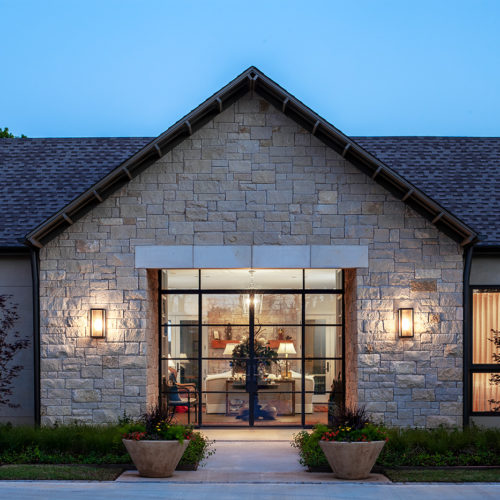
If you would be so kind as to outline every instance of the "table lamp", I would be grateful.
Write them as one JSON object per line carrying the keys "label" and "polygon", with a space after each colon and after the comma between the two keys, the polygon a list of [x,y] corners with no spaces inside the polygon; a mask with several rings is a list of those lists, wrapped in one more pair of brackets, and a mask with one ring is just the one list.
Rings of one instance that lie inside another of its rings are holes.
{"label": "table lamp", "polygon": [[288,368],[288,355],[291,354],[296,354],[296,351],[294,347],[293,342],[280,342],[279,347],[277,352],[279,356],[280,355],[285,354],[286,363],[286,367],[285,378],[291,378],[290,375]]}

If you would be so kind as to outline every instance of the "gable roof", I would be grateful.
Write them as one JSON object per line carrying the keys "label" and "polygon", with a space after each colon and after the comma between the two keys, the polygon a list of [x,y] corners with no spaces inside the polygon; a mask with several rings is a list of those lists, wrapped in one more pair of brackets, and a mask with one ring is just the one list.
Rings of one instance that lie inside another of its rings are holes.
{"label": "gable roof", "polygon": [[500,245],[500,138],[496,137],[352,137],[356,142],[374,155],[455,215],[479,233],[482,244]]}
{"label": "gable roof", "polygon": [[[477,232],[445,208],[446,203],[440,203],[430,197],[423,190],[410,182],[390,163],[396,156],[389,142],[379,146],[379,153],[368,152],[376,149],[377,139],[390,139],[396,142],[398,138],[366,138],[363,149],[363,138],[351,139],[323,119],[255,68],[251,67],[155,139],[148,138],[116,139],[16,139],[10,141],[25,141],[34,145],[39,141],[44,141],[48,148],[58,147],[64,160],[56,162],[61,173],[66,170],[69,179],[72,174],[78,178],[73,190],[64,182],[64,189],[54,195],[55,188],[48,179],[41,186],[47,185],[52,196],[40,192],[41,199],[34,200],[34,206],[25,203],[31,210],[18,221],[22,226],[25,221],[24,234],[31,245],[41,246],[62,231],[121,186],[137,175],[211,119],[249,91],[253,91],[264,98],[322,141],[424,216],[444,232],[463,245],[476,241]],[[3,164],[10,170],[23,167],[22,155],[16,160],[3,158],[0,150],[0,168]],[[94,152],[86,151],[85,141],[93,141]],[[19,225],[6,237],[19,237]],[[46,195],[50,201],[35,215]],[[92,158],[102,145],[102,151],[97,162]],[[16,215],[11,213],[7,221],[15,224]],[[386,162],[381,161],[377,156],[385,153]],[[78,141],[83,141],[82,152],[77,145]],[[73,157],[81,168],[75,168]],[[33,188],[33,184],[28,184],[28,190]],[[43,157],[43,152],[39,152],[38,158]],[[50,168],[54,168],[49,159]]]}
{"label": "gable roof", "polygon": [[[154,138],[90,138],[0,139],[0,246],[17,246],[29,231],[66,206],[76,198],[75,194],[86,191],[113,169],[155,139]],[[483,244],[500,245],[500,199],[500,138],[442,137],[351,137],[355,142],[381,160],[412,183],[418,186],[441,205],[446,207],[480,234]]]}
{"label": "gable roof", "polygon": [[0,139],[0,246],[11,247],[20,245],[26,234],[63,208],[83,192],[103,178],[109,172],[151,141],[151,138],[52,138],[48,139]]}

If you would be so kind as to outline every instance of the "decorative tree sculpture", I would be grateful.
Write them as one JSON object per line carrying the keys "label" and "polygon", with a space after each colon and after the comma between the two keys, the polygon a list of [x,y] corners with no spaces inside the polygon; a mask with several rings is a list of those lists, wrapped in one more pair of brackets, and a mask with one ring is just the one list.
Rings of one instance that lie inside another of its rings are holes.
{"label": "decorative tree sculpture", "polygon": [[19,317],[17,313],[17,305],[10,301],[13,296],[7,295],[0,295],[0,405],[6,405],[11,408],[15,408],[20,405],[11,403],[12,389],[13,380],[24,367],[20,365],[12,365],[12,362],[17,352],[27,347],[30,341],[21,339],[18,331],[10,333]]}
{"label": "decorative tree sculpture", "polygon": [[[254,354],[259,368],[270,368],[272,364],[277,362],[277,352],[265,344],[265,340],[258,337],[265,332],[259,324],[254,336]],[[233,366],[236,371],[245,371],[247,362],[250,356],[250,338],[247,337],[233,349],[232,360]]]}

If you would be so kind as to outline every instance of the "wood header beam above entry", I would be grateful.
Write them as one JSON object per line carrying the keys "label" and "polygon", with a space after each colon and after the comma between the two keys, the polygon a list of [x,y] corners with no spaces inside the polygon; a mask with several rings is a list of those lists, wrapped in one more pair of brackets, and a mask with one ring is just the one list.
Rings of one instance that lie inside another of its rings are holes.
{"label": "wood header beam above entry", "polygon": [[363,245],[294,245],[220,246],[216,245],[210,246],[175,245],[173,246],[158,245],[154,246],[136,246],[135,267],[151,269],[196,269],[211,268],[220,269],[243,268],[319,268],[368,268],[368,247]]}

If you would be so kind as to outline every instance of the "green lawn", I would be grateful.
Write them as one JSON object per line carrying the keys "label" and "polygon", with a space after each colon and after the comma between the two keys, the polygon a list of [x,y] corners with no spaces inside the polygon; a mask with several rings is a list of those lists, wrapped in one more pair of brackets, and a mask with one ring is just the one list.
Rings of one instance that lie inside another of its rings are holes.
{"label": "green lawn", "polygon": [[500,469],[488,469],[476,470],[469,469],[449,470],[437,469],[431,470],[411,469],[405,470],[397,469],[385,469],[384,473],[388,478],[394,482],[500,482]]}
{"label": "green lawn", "polygon": [[0,467],[0,480],[82,480],[111,481],[115,480],[122,472],[122,468],[105,468],[77,465],[60,465],[38,464],[16,464],[14,465],[5,465]]}

